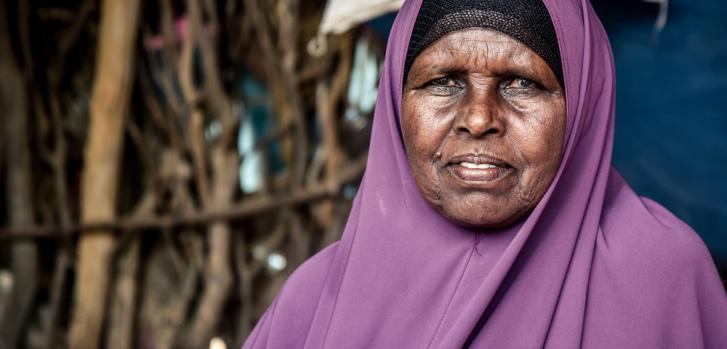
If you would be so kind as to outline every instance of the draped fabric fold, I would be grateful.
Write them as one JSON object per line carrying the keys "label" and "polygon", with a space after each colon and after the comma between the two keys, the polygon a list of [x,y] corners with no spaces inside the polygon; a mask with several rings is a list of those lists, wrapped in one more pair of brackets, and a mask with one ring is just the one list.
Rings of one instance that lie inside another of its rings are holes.
{"label": "draped fabric fold", "polygon": [[567,105],[567,129],[564,155],[556,178],[535,210],[523,222],[501,231],[479,231],[454,225],[426,204],[415,185],[402,142],[400,127],[403,73],[409,38],[422,0],[410,0],[401,7],[390,36],[378,94],[367,169],[341,240],[310,259],[293,274],[242,348],[459,348],[466,346],[480,348],[727,348],[727,297],[706,247],[691,229],[658,204],[637,196],[611,165],[611,151],[613,142],[615,73],[610,46],[605,32],[588,0],[545,0],[560,44]]}

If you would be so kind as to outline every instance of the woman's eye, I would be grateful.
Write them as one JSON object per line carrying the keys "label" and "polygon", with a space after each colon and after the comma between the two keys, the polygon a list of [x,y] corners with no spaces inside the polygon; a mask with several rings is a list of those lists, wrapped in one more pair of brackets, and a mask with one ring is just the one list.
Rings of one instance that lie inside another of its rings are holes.
{"label": "woman's eye", "polygon": [[461,84],[457,80],[449,76],[438,78],[429,81],[427,84],[428,89],[437,94],[451,94],[455,93],[460,90]]}
{"label": "woman's eye", "polygon": [[516,85],[521,88],[530,88],[537,87],[534,85],[536,85],[533,81],[521,78],[519,78],[514,81],[516,81]]}
{"label": "woman's eye", "polygon": [[449,77],[443,77],[431,81],[431,85],[438,86],[455,86],[454,80]]}
{"label": "woman's eye", "polygon": [[512,79],[508,86],[518,88],[536,88],[538,84],[534,82],[534,81],[523,78],[516,78]]}
{"label": "woman's eye", "polygon": [[504,82],[503,91],[506,95],[509,95],[513,97],[522,96],[520,97],[535,96],[539,94],[543,89],[541,85],[535,81],[524,78],[519,77],[515,77]]}

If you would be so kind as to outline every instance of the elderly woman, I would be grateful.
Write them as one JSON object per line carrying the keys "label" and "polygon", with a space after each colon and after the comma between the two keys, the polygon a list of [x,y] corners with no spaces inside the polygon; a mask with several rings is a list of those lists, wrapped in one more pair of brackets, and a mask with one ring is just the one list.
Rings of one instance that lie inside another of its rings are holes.
{"label": "elderly woman", "polygon": [[614,116],[614,68],[607,36],[587,0],[414,0],[405,2],[394,25],[381,78],[368,167],[341,240],[310,259],[292,275],[249,338],[245,348],[727,348],[727,297],[705,245],[689,227],[653,201],[637,196],[611,165]]}

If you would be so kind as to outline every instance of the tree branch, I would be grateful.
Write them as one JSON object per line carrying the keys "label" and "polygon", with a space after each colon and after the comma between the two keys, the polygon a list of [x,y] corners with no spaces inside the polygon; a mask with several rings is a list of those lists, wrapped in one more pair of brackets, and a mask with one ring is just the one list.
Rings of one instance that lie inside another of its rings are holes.
{"label": "tree branch", "polygon": [[71,225],[65,229],[58,227],[43,227],[7,228],[0,230],[0,241],[32,239],[56,239],[67,236],[93,234],[99,231],[117,231],[127,233],[143,233],[147,230],[164,229],[207,225],[212,221],[231,221],[240,220],[276,210],[282,207],[288,207],[306,204],[338,196],[341,186],[355,181],[360,177],[365,167],[366,153],[353,163],[344,167],[334,184],[323,184],[275,196],[256,197],[244,201],[227,209],[212,209],[208,211],[194,212],[187,213],[183,216],[168,215],[145,218],[132,218],[94,222],[81,225]]}

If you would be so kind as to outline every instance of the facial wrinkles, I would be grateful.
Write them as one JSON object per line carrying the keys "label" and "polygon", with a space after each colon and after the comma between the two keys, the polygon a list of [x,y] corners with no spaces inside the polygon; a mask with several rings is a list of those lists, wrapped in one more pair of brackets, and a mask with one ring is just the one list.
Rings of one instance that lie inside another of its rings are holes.
{"label": "facial wrinkles", "polygon": [[[544,191],[549,183],[548,171],[531,171],[530,178],[525,178],[530,182],[536,184],[531,186],[520,186],[516,196],[524,203],[532,203],[540,199],[538,192]],[[547,128],[556,118],[551,115],[543,115],[553,111],[546,110],[536,110],[530,115],[526,115],[530,122],[524,123],[521,127],[524,129],[529,129],[529,132],[524,132],[524,134],[532,133],[540,129]],[[526,149],[534,147],[529,141],[528,137],[521,137],[519,142],[517,137],[512,137],[512,140],[517,143],[513,145],[515,149]],[[557,157],[556,161],[552,161],[544,165],[548,168],[557,169],[561,157]],[[537,166],[539,164],[532,164],[527,157],[520,157],[524,166],[531,167]],[[563,134],[561,132],[548,142],[552,144],[556,144],[555,137],[563,138]],[[530,150],[530,152],[534,152],[538,150]]]}
{"label": "facial wrinkles", "polygon": [[[521,88],[518,80],[511,86],[514,77],[521,77],[545,85],[557,81],[551,71],[537,55],[514,40],[501,39],[481,32],[475,33],[462,33],[445,38],[422,53],[413,65],[405,90],[405,139],[408,156],[419,189],[428,202],[442,213],[455,221],[490,225],[510,224],[534,207],[547,189],[559,162],[551,150],[562,136],[556,133],[543,138],[562,118],[564,102],[559,104],[552,101],[563,97],[553,95],[541,88]],[[456,167],[449,162],[457,155],[481,155],[496,157],[506,162],[515,174],[500,182],[506,184],[489,186],[484,190],[476,189],[480,184],[460,182],[447,169]]]}
{"label": "facial wrinkles", "polygon": [[445,49],[451,52],[457,51],[473,56],[474,60],[469,62],[482,69],[489,71],[491,67],[487,64],[491,60],[499,63],[505,61],[516,64],[519,68],[529,70],[529,73],[534,75],[529,57],[531,54],[530,50],[519,42],[514,40],[494,40],[488,37],[483,38],[475,32],[470,33],[472,34],[459,38],[449,38]]}

